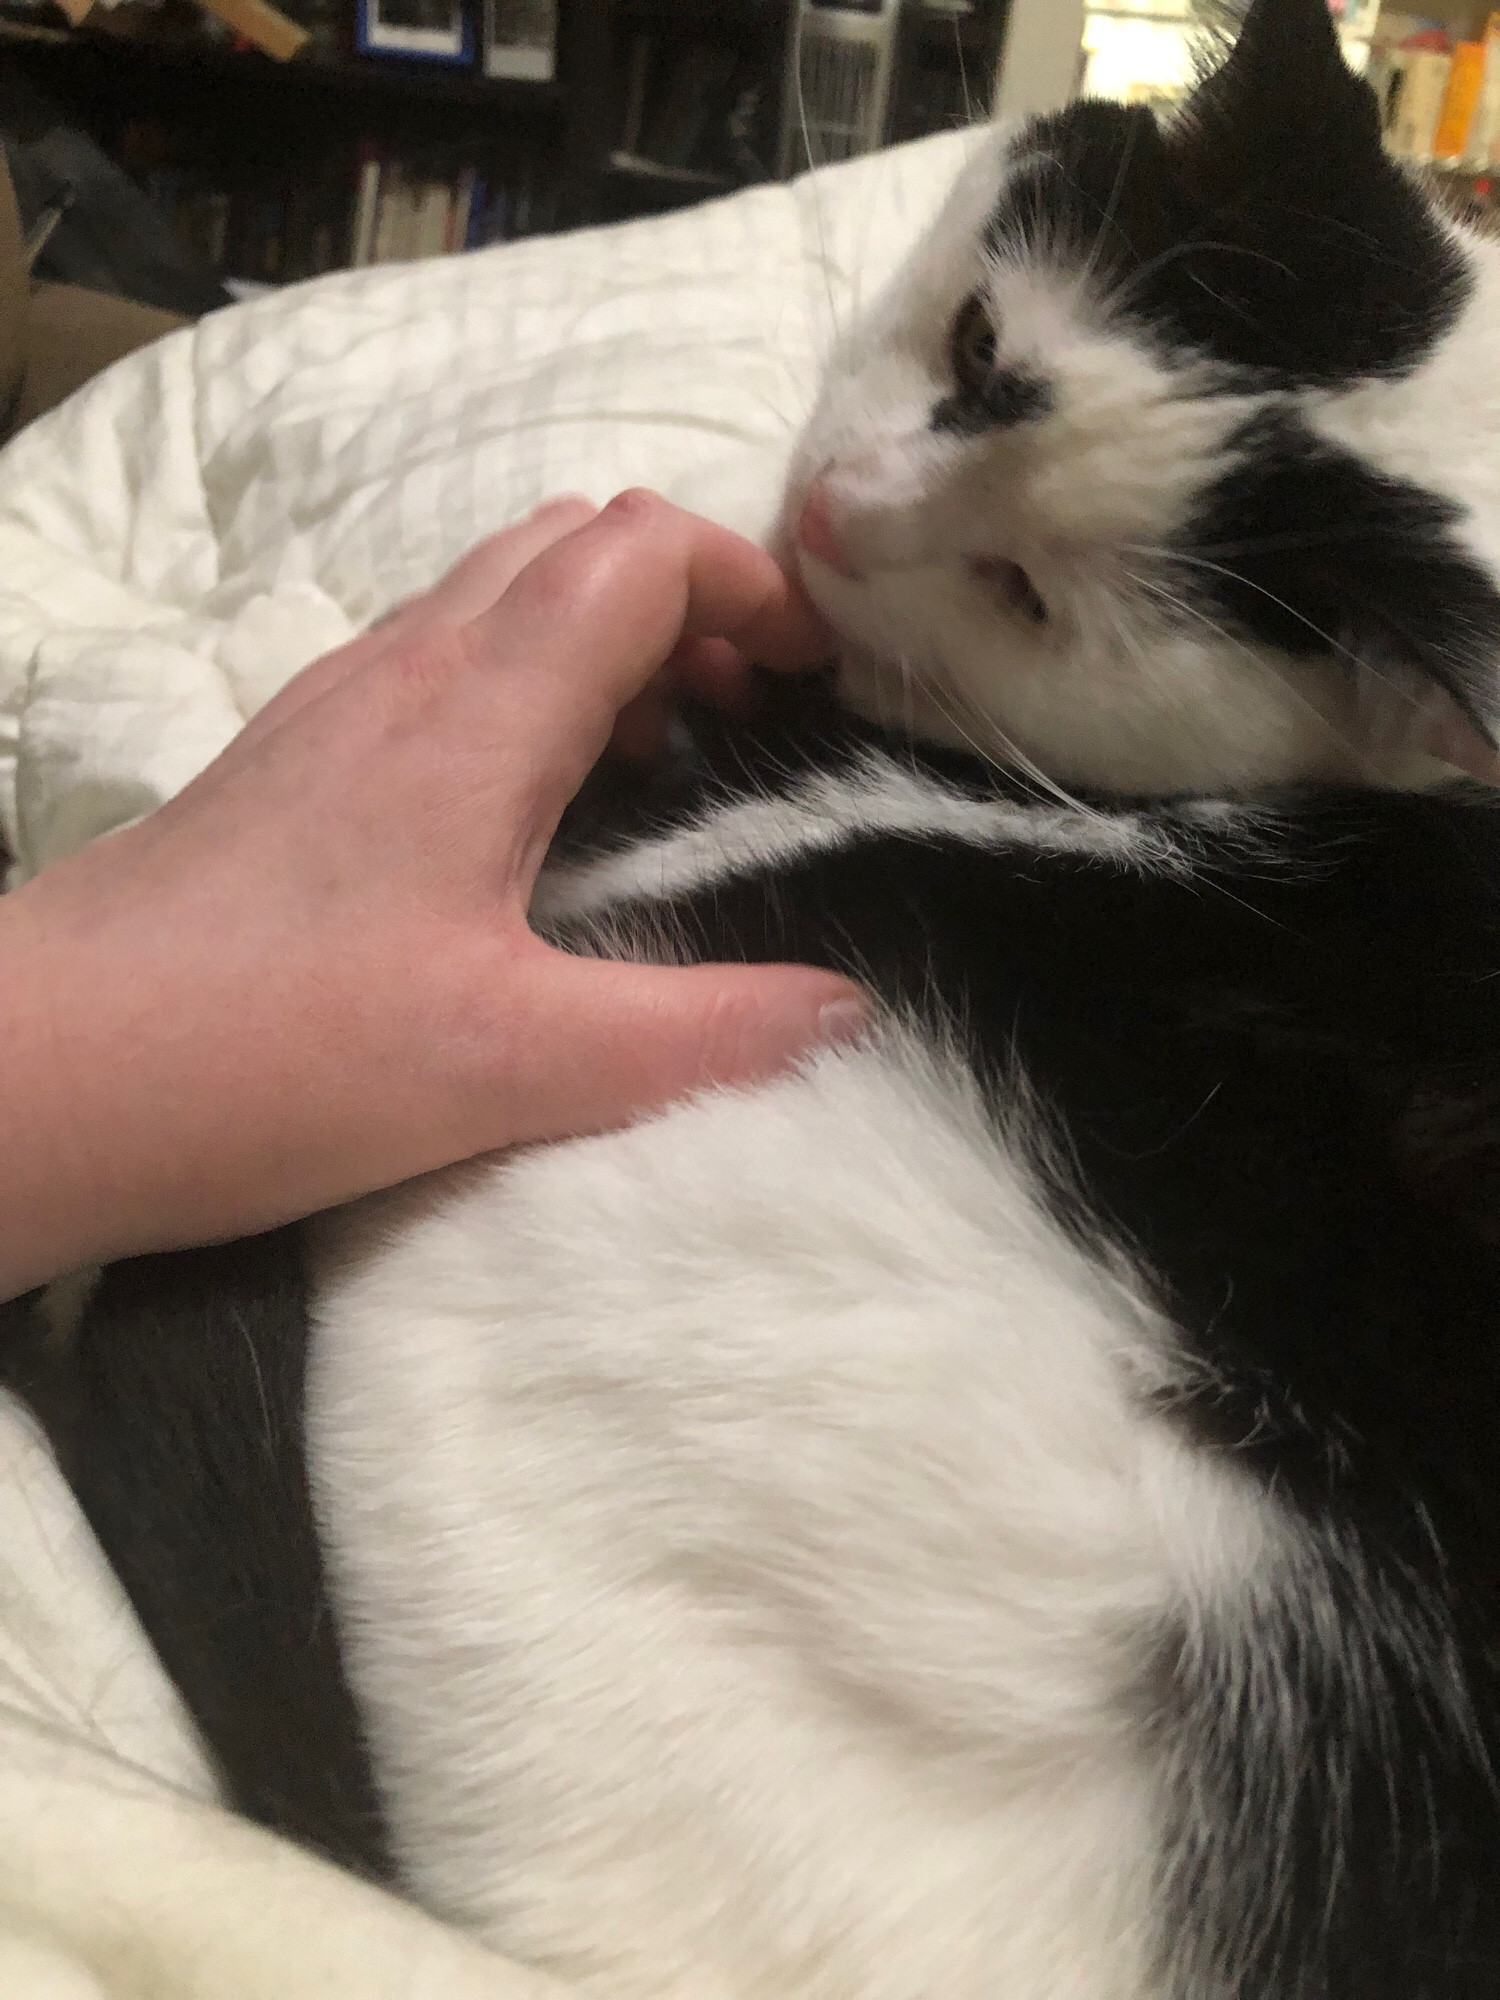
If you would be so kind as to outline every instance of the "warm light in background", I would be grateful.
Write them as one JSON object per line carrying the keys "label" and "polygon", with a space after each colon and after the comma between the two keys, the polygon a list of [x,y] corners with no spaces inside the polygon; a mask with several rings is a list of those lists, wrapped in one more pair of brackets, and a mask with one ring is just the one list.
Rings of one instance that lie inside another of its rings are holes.
{"label": "warm light in background", "polygon": [[[1128,102],[1175,102],[1189,91],[1212,44],[1211,19],[1223,20],[1223,10],[1187,0],[1096,0],[1085,18],[1083,93]],[[1339,21],[1346,54],[1354,69],[1365,71],[1380,0],[1346,0],[1332,9]]]}

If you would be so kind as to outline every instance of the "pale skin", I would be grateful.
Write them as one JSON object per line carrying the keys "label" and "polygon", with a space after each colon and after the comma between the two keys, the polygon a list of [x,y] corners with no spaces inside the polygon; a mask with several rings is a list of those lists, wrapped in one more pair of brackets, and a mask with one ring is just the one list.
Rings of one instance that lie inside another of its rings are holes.
{"label": "pale skin", "polygon": [[563,500],[479,547],[432,591],[294,679],[199,778],[152,816],[51,867],[0,904],[1,1298],[94,1262],[251,1233],[480,1153],[609,1128],[706,1084],[751,1082],[861,1028],[865,1006],[845,981],[808,967],[651,969],[571,958],[542,944],[526,923],[532,886],[563,809],[610,741],[651,734],[663,667],[731,692],[747,658],[791,669],[816,662],[827,643],[806,602],[769,557],[728,533],[637,492],[601,510]]}

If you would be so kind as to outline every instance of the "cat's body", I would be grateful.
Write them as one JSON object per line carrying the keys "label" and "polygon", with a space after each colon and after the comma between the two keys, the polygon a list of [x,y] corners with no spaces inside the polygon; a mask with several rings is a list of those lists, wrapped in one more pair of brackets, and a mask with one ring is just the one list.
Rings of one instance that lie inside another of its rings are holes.
{"label": "cat's body", "polygon": [[874,752],[716,808],[627,857],[553,882],[550,910],[604,918],[612,944],[858,964],[904,1026],[770,1089],[708,1100],[625,1133],[483,1169],[338,1222],[319,1284],[308,1424],[329,1570],[402,1874],[431,1905],[603,1992],[636,1996],[1062,1996],[1417,1995],[1435,1959],[1444,2000],[1493,1992],[1500,1970],[1497,1621],[1500,1253],[1482,1227],[1491,1127],[1449,1129],[1500,1085],[1500,819],[1488,803],[1335,793],[1277,815],[1187,808],[1048,814],[981,780]]}
{"label": "cat's body", "polygon": [[[764,745],[730,731],[723,770],[695,773],[656,831],[556,860],[535,915],[561,942],[672,957],[803,957],[856,970],[887,1005],[880,1034],[768,1089],[694,1103],[624,1133],[463,1170],[315,1226],[305,1315],[294,1239],[269,1277],[252,1253],[106,1274],[51,1407],[83,1500],[246,1806],[376,1869],[364,1748],[403,1884],[498,1945],[633,2000],[1476,2000],[1500,1990],[1500,1364],[1494,1171],[1500,1136],[1500,816],[1479,793],[1406,793],[1445,760],[1482,764],[1500,700],[1500,398],[1481,372],[1500,345],[1500,272],[1382,159],[1367,93],[1343,72],[1320,0],[1258,0],[1237,55],[1165,140],[1146,115],[1089,106],[985,152],[910,273],[841,352],[789,475],[785,538],[848,645],[841,711]],[[128,1356],[171,1335],[189,1354],[208,1310],[236,1373],[187,1372],[167,1450]],[[1055,801],[990,765],[1015,754],[1092,795]],[[213,1602],[213,1537],[223,1536],[235,1624]],[[328,1660],[331,1609],[355,1711]],[[185,1603],[184,1550],[210,1601]]]}

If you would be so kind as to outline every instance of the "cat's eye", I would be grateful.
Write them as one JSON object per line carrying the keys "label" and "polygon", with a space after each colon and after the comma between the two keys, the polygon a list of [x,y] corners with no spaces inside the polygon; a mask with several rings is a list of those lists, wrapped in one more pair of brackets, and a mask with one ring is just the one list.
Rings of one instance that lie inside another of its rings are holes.
{"label": "cat's eye", "polygon": [[1050,385],[1023,367],[1001,363],[994,319],[984,299],[976,292],[965,301],[953,323],[949,343],[956,393],[938,404],[932,416],[935,429],[971,435],[997,428],[1008,428],[1046,415],[1054,405]]}
{"label": "cat's eye", "polygon": [[976,293],[968,298],[956,318],[951,335],[951,356],[955,378],[960,389],[983,401],[996,373],[997,341],[992,319],[983,300]]}

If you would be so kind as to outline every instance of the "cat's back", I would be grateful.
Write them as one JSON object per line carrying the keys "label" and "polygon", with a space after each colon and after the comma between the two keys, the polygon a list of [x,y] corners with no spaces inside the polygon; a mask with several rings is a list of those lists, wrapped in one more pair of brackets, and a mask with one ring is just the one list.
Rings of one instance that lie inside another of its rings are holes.
{"label": "cat's back", "polygon": [[625,1132],[472,1170],[365,1210],[324,1246],[308,1429],[327,1562],[400,1865],[424,1900],[603,1992],[647,1995],[984,1996],[1414,1995],[1438,1965],[1445,2000],[1488,1992],[1496,1956],[1493,1605],[1496,1510],[1483,1497],[1500,1399],[1490,1316],[1499,1270],[1482,1221],[1493,1102],[1496,822],[1487,810],[1438,800],[1336,799],[1279,818],[1230,809],[1033,811],[909,767],[869,760],[700,820],[571,874],[557,905],[670,948],[856,962],[893,1009],[882,1035],[761,1090],[707,1098]]}

